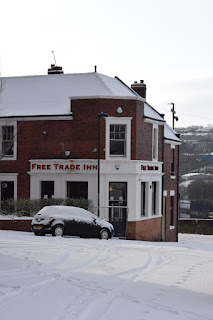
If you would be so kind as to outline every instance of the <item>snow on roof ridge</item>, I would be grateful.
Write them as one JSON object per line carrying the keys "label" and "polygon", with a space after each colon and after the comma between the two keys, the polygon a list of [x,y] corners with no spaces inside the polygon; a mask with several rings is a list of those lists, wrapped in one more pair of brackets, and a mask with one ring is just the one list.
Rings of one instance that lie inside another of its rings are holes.
{"label": "snow on roof ridge", "polygon": [[[74,73],[58,74],[51,74],[35,75],[29,75],[13,76],[8,76],[6,77],[2,76],[1,79],[5,79],[20,78],[25,78],[42,77],[62,77],[74,75],[88,75],[98,73],[96,72],[83,72],[79,73]],[[101,75],[100,72],[99,74]],[[110,76],[109,78],[111,78]]]}
{"label": "snow on roof ridge", "polygon": [[[114,92],[108,87],[106,83],[101,77],[101,76],[105,76],[96,72],[94,72],[97,79],[98,79],[105,89],[109,91],[109,93],[114,94]],[[109,78],[111,78],[110,76]]]}

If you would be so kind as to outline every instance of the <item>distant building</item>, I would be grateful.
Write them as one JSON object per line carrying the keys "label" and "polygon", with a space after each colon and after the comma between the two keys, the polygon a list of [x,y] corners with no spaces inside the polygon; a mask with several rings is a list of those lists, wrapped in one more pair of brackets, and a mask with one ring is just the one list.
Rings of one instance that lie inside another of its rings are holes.
{"label": "distant building", "polygon": [[100,215],[113,223],[118,232],[127,225],[127,239],[131,239],[155,241],[177,241],[178,227],[178,157],[180,141],[175,131],[168,126],[162,116],[146,102],[146,86],[143,81],[133,84],[131,88],[126,85],[117,77],[113,78],[98,73],[74,74],[64,74],[51,67],[48,75],[4,78],[4,90],[1,96],[1,116],[0,120],[1,130],[1,158],[0,165],[1,201],[10,198],[29,198],[33,199],[48,198],[82,197],[91,199],[96,207],[98,196],[98,116],[101,112],[108,113],[108,117],[100,118]]}

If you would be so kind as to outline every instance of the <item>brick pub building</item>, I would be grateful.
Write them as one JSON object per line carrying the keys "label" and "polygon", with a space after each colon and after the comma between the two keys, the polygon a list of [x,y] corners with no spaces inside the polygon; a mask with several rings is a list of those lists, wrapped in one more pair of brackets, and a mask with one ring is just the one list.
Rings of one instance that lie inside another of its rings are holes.
{"label": "brick pub building", "polygon": [[[117,77],[113,78],[95,72],[82,74],[63,74],[60,68],[51,67],[47,75],[41,76],[13,77],[3,78],[4,88],[0,98],[1,116],[0,120],[1,146],[0,174],[1,188],[1,201],[10,198],[29,198],[33,199],[48,198],[84,197],[92,200],[96,208],[98,204],[98,120],[100,125],[100,208],[99,212],[100,216],[112,222],[118,228],[127,223],[126,238],[131,239],[154,241],[177,241],[178,229],[178,159],[180,140],[177,136],[175,131],[167,125],[162,115],[160,114],[146,102],[146,87],[143,81],[133,84],[131,88],[126,85]],[[103,112],[107,117],[97,117]]]}

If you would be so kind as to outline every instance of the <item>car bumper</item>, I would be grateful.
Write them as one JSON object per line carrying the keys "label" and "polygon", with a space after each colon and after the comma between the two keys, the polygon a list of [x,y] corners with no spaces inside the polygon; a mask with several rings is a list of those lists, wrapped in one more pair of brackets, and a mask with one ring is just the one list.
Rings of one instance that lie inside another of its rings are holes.
{"label": "car bumper", "polygon": [[38,233],[46,234],[47,233],[51,233],[52,231],[51,226],[49,225],[38,224],[40,223],[36,224],[33,224],[31,227],[33,232]]}

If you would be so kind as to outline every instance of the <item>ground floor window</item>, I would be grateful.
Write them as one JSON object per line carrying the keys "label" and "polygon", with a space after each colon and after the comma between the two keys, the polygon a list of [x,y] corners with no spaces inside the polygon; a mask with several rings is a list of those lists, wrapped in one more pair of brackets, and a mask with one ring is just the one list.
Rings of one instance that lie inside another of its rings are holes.
{"label": "ground floor window", "polygon": [[158,214],[157,213],[157,182],[152,182],[152,215]]}
{"label": "ground floor window", "polygon": [[174,196],[171,196],[170,199],[170,225],[173,226],[174,224]]}
{"label": "ground floor window", "polygon": [[1,184],[1,201],[5,201],[10,199],[14,199],[14,182],[12,181],[2,181]]}
{"label": "ground floor window", "polygon": [[41,181],[41,196],[42,200],[44,198],[53,198],[54,194],[54,181]]}
{"label": "ground floor window", "polygon": [[81,198],[88,199],[88,182],[84,182],[80,181],[81,182],[73,181],[71,182],[67,182],[67,197],[70,198]]}
{"label": "ground floor window", "polygon": [[141,215],[142,217],[146,216],[146,206],[147,204],[146,205],[147,201],[146,199],[147,195],[147,183],[145,182],[141,182]]}
{"label": "ground floor window", "polygon": [[14,199],[14,182],[12,181],[2,181],[1,184],[1,209],[3,212],[6,208],[7,210],[7,205],[4,201],[11,199]]}

